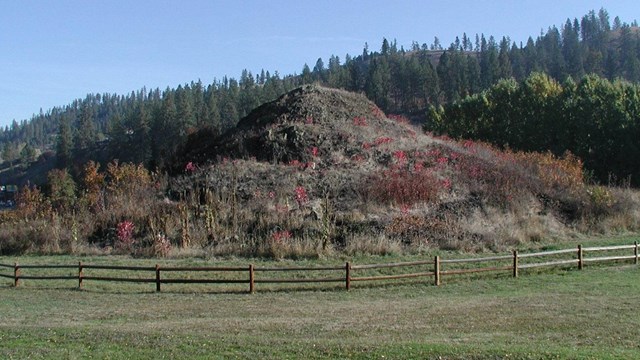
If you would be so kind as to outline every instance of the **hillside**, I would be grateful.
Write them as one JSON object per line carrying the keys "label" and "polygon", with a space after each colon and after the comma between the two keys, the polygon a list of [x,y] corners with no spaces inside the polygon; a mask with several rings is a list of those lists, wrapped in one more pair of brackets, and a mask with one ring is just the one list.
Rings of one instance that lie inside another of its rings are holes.
{"label": "hillside", "polygon": [[314,85],[301,87],[255,109],[236,126],[220,136],[204,130],[191,134],[173,158],[171,177],[146,171],[145,167],[113,161],[102,167],[89,161],[83,168],[78,185],[64,170],[50,173],[47,195],[35,189],[25,192],[17,211],[3,214],[0,236],[0,253],[41,252],[114,252],[163,257],[180,249],[206,255],[239,255],[281,257],[317,256],[337,252],[344,254],[406,252],[413,253],[435,248],[470,250],[503,250],[519,244],[596,232],[637,231],[640,217],[637,191],[585,185],[581,161],[569,154],[559,159],[550,154],[499,151],[488,145],[467,140],[460,142],[423,133],[402,116],[387,115],[363,95]]}
{"label": "hillside", "polygon": [[364,96],[317,86],[304,86],[254,110],[235,127],[219,137],[212,137],[206,132],[196,133],[189,140],[174,168],[185,175],[172,179],[169,192],[176,195],[174,200],[190,202],[195,215],[194,223],[201,221],[204,229],[209,215],[216,219],[208,238],[199,240],[210,249],[237,249],[245,246],[259,253],[275,256],[310,254],[329,249],[353,252],[417,251],[433,247],[464,249],[499,249],[544,238],[573,236],[582,232],[637,229],[639,197],[634,191],[587,186],[582,179],[582,162],[571,156],[556,158],[549,154],[529,154],[498,151],[487,145],[470,141],[458,142],[421,133],[400,116],[386,115]]}

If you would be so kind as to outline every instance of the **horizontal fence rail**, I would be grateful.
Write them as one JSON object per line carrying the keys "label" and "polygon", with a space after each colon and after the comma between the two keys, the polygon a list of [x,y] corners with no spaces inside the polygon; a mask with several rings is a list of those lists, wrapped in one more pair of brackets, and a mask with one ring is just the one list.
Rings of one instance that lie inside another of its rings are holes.
{"label": "horizontal fence rail", "polygon": [[[85,264],[81,262],[77,264],[0,264],[0,278],[12,279],[16,288],[22,280],[73,280],[78,282],[78,288],[82,289],[86,281],[122,282],[127,283],[154,283],[156,292],[160,292],[163,284],[242,284],[250,286],[248,290],[251,294],[256,291],[256,284],[334,283],[342,283],[348,291],[351,287],[351,282],[362,282],[383,281],[416,278],[432,278],[436,286],[441,284],[442,276],[509,271],[513,277],[518,277],[519,270],[553,266],[575,266],[579,269],[583,269],[585,263],[632,260],[635,265],[639,263],[638,241],[631,245],[622,245],[591,247],[576,246],[578,248],[545,251],[530,253],[520,253],[513,251],[511,255],[501,255],[475,258],[443,259],[438,256],[428,260],[380,264],[352,264],[348,262],[340,266],[288,266],[280,267],[247,265],[249,266],[138,266]],[[616,251],[605,256],[585,257],[585,253],[608,252]],[[129,272],[126,276],[113,276],[113,272]],[[62,270],[72,270],[73,274],[54,273]],[[202,277],[194,278],[187,275],[202,274]],[[234,278],[220,274],[237,274]],[[390,270],[404,272],[388,274]],[[358,275],[355,273],[363,271],[370,273]],[[267,274],[282,273],[282,277]],[[99,273],[106,270],[111,271],[110,274]],[[134,278],[131,272],[141,274]],[[32,272],[41,269],[41,274]],[[384,273],[371,274],[372,271]],[[537,258],[544,261],[534,262]],[[520,263],[524,259],[528,263]]]}
{"label": "horizontal fence rail", "polygon": [[531,253],[519,254],[519,258],[536,257],[547,256],[561,254],[571,253],[575,253],[577,251],[574,249],[564,249],[562,250],[547,251],[541,252]]}
{"label": "horizontal fence rail", "polygon": [[498,256],[479,258],[457,259],[441,259],[441,263],[460,263],[481,262],[486,262],[500,260],[508,259],[512,259],[512,255],[505,255],[503,256]]}

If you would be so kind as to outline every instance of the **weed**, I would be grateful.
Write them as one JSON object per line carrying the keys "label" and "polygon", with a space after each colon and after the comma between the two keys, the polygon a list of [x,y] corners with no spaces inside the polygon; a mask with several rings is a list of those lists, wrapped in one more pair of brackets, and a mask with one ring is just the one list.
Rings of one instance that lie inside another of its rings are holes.
{"label": "weed", "polygon": [[117,240],[115,244],[116,249],[123,253],[128,253],[132,251],[135,243],[134,234],[134,224],[130,221],[124,221],[120,222],[117,226]]}

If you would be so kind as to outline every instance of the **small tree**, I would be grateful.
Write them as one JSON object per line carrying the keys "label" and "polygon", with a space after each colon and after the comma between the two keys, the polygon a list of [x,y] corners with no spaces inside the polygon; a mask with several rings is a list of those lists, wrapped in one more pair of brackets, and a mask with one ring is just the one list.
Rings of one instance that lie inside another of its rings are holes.
{"label": "small tree", "polygon": [[92,161],[89,161],[85,166],[83,179],[84,191],[83,198],[89,208],[94,211],[97,212],[103,208],[104,204],[102,194],[105,178],[104,174],[99,174],[99,164]]}
{"label": "small tree", "polygon": [[20,153],[20,157],[21,161],[28,163],[34,160],[36,156],[36,150],[32,145],[27,143],[22,149]]}
{"label": "small tree", "polygon": [[76,200],[76,184],[69,174],[67,170],[53,169],[48,174],[48,181],[50,192],[50,200],[53,208],[59,212],[65,212],[73,208]]}

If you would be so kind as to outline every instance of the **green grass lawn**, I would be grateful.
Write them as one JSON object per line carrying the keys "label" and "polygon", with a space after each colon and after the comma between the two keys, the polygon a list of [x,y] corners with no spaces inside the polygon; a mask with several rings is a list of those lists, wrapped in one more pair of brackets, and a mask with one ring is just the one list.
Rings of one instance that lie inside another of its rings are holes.
{"label": "green grass lawn", "polygon": [[[551,358],[640,359],[640,267],[626,263],[615,263],[601,266],[590,266],[581,272],[572,268],[522,272],[517,280],[505,274],[445,278],[443,287],[434,287],[431,280],[357,285],[349,292],[329,286],[318,290],[297,291],[293,285],[269,287],[252,295],[241,293],[243,286],[236,290],[208,291],[203,285],[169,288],[167,292],[155,293],[153,284],[87,284],[84,291],[73,290],[74,282],[52,281],[45,284],[26,280],[23,287],[13,288],[10,279],[0,279],[0,358],[62,359],[89,358],[127,359],[132,358],[274,358],[374,358],[379,359],[466,358]],[[23,263],[51,262],[55,257],[28,257],[18,259]],[[139,264],[141,260],[123,259],[118,262]],[[74,259],[63,257],[58,262],[67,263]],[[240,259],[225,264],[247,263]],[[196,261],[186,259],[175,262],[187,263]],[[112,263],[117,260],[108,258],[101,261]]]}

